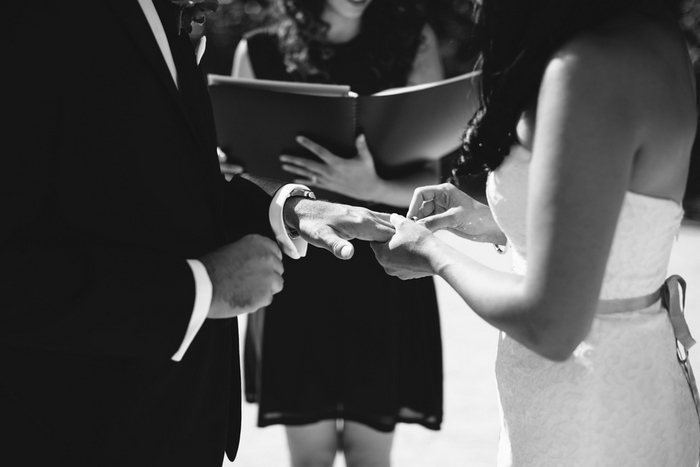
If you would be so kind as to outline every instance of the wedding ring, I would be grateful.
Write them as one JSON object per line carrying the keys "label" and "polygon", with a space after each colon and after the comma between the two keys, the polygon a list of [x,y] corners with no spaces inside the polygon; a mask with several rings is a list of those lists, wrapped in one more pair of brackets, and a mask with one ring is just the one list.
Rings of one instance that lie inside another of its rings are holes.
{"label": "wedding ring", "polygon": [[416,216],[412,216],[410,219],[414,222],[416,222],[418,219],[418,217]]}

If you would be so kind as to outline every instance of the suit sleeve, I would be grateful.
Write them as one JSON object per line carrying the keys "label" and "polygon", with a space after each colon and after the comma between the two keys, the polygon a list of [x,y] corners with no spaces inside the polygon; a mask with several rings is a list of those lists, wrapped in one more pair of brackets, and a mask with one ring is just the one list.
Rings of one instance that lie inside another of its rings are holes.
{"label": "suit sleeve", "polygon": [[235,176],[225,184],[225,211],[224,215],[228,242],[234,241],[247,234],[256,233],[262,234],[274,240],[275,235],[270,224],[268,215],[270,204],[275,193],[285,183],[277,181],[245,174]]}

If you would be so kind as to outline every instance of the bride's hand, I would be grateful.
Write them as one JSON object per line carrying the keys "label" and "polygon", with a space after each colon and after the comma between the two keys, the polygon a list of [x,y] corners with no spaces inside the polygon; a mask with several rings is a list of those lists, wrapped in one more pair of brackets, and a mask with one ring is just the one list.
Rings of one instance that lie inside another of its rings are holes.
{"label": "bride's hand", "polygon": [[435,246],[442,242],[423,226],[397,214],[391,214],[390,220],[396,231],[392,238],[386,243],[371,242],[371,246],[379,263],[383,266],[387,274],[404,279],[413,279],[428,276],[435,274],[431,260],[433,255],[436,250]]}
{"label": "bride's hand", "polygon": [[495,221],[488,206],[477,201],[450,183],[421,187],[415,190],[406,217],[416,220],[432,232],[439,230],[445,230],[459,236],[473,241],[500,244],[505,244],[505,237]]}
{"label": "bride's hand", "polygon": [[376,200],[377,192],[383,180],[377,175],[373,158],[367,146],[364,135],[360,135],[356,141],[357,154],[355,158],[348,159],[337,156],[318,144],[304,137],[298,137],[296,141],[320,158],[322,162],[313,161],[305,158],[286,155],[280,155],[283,170],[302,177],[294,181],[313,187],[318,187],[357,199],[371,201]]}

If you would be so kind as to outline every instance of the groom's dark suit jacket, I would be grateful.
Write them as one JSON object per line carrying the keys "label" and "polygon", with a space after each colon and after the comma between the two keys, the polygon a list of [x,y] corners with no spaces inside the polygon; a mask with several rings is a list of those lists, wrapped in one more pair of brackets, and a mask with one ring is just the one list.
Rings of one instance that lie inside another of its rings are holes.
{"label": "groom's dark suit jacket", "polygon": [[[83,2],[40,0],[26,3],[1,25],[4,116],[0,184],[0,425],[3,430],[1,457],[24,452],[12,465],[46,464],[80,466],[221,466],[224,447],[232,458],[237,451],[240,427],[240,387],[237,324],[235,320],[207,320],[180,363],[171,361],[183,338],[193,308],[195,284],[187,261],[252,232],[272,236],[267,216],[270,196],[280,185],[259,180],[253,182],[237,177],[227,183],[219,172],[214,131],[205,83],[186,33],[178,36],[175,15],[164,21],[181,80],[178,91],[137,0],[91,0]],[[165,13],[170,4],[165,0],[158,13]]]}

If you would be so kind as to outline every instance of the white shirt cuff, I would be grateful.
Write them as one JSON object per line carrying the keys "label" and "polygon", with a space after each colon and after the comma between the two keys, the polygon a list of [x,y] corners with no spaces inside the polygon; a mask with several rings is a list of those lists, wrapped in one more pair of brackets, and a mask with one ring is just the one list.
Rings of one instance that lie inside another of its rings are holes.
{"label": "white shirt cuff", "polygon": [[279,189],[275,194],[270,205],[269,214],[269,220],[277,241],[283,252],[293,259],[298,259],[305,256],[307,251],[308,243],[300,237],[293,239],[288,236],[283,217],[283,210],[284,204],[290,193],[295,189],[303,189],[310,190],[306,186],[298,184],[286,184]]}
{"label": "white shirt cuff", "polygon": [[194,276],[195,284],[195,299],[192,314],[183,340],[178,351],[170,358],[174,361],[180,361],[206,319],[211,303],[213,292],[213,287],[209,276],[203,264],[197,260],[187,260],[188,264],[191,268]]}

